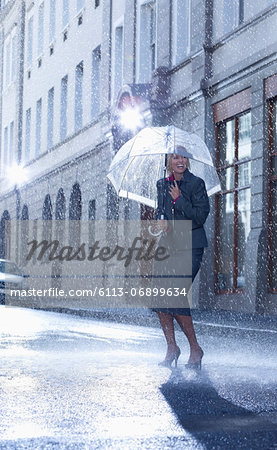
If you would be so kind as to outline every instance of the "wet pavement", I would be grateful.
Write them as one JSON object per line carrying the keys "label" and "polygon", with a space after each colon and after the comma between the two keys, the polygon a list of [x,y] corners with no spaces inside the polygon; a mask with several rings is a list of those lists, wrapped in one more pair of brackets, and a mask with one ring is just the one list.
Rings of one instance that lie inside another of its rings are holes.
{"label": "wet pavement", "polygon": [[211,326],[196,324],[200,343],[204,350],[203,369],[200,375],[185,368],[188,355],[188,345],[182,333],[177,330],[177,339],[182,351],[177,370],[158,367],[158,362],[164,358],[165,346],[161,330],[154,327],[122,324],[55,313],[0,306],[0,355],[1,359],[0,380],[0,449],[184,449],[277,449],[277,391],[276,350],[277,332],[272,329],[245,329]]}

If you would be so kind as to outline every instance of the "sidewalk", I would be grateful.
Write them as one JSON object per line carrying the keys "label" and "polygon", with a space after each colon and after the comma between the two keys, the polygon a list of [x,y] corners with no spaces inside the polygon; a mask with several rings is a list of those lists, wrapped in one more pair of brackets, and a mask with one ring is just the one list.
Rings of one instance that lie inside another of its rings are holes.
{"label": "sidewalk", "polygon": [[[277,333],[277,316],[262,316],[258,314],[253,314],[241,312],[235,312],[223,310],[216,310],[212,311],[193,309],[192,316],[197,327],[213,328],[217,327],[229,329],[239,329],[247,331],[265,331]],[[117,322],[121,323],[155,327],[160,326],[157,314],[145,308],[119,308],[111,309],[107,308],[91,309],[70,309],[60,308],[51,310],[58,312],[75,315],[81,317]]]}

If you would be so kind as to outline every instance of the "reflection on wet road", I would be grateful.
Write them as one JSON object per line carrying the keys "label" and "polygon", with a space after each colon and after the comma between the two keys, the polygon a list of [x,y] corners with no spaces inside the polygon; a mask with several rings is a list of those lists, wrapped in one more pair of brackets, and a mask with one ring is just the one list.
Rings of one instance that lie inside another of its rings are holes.
{"label": "reflection on wet road", "polygon": [[204,367],[201,376],[184,368],[188,355],[188,347],[184,337],[178,331],[177,336],[182,349],[179,368],[173,371],[158,367],[158,362],[163,359],[165,350],[161,329],[97,321],[48,312],[9,308],[0,306],[0,330],[1,334],[0,407],[1,414],[0,439],[1,448],[109,448],[128,449],[145,448],[149,449],[166,448],[273,448],[277,441],[276,426],[276,360],[275,355],[276,333],[260,333],[256,331],[227,333],[221,328],[209,333],[199,329],[199,340],[205,351]]}

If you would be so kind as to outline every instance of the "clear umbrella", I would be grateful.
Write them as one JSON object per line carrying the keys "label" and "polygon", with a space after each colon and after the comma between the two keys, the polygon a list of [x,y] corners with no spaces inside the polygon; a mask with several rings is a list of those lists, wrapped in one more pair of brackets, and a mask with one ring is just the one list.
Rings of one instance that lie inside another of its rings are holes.
{"label": "clear umbrella", "polygon": [[209,196],[221,190],[219,179],[208,148],[203,140],[195,134],[184,131],[174,126],[167,126],[165,127],[148,127],[143,129],[134,137],[124,144],[112,160],[109,170],[108,177],[114,186],[118,195],[122,197],[126,197],[155,208],[157,193],[156,184],[157,180],[165,176],[165,167],[166,155],[171,154],[180,154],[190,159],[191,172],[205,181],[207,192]]}

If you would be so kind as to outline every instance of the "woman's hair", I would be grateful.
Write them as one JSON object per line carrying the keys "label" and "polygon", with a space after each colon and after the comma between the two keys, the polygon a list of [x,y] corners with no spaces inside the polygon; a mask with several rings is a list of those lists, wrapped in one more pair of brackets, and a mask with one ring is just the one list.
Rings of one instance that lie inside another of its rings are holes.
{"label": "woman's hair", "polygon": [[[167,163],[166,165],[167,173],[169,176],[172,172],[172,166],[171,162],[173,157],[173,154],[169,154],[167,157]],[[181,149],[179,150],[185,151],[185,148],[181,146],[177,146],[176,149],[176,150]],[[188,158],[186,156],[187,160],[187,164],[186,165],[189,170],[190,168],[190,162]],[[177,152],[176,154],[178,154]]]}

